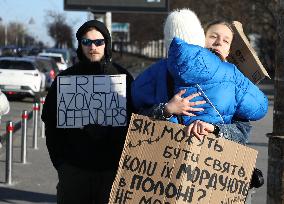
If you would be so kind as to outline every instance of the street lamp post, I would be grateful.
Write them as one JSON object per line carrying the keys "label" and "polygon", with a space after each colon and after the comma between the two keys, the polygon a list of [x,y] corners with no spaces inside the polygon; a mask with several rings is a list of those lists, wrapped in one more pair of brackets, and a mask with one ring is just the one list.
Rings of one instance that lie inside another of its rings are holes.
{"label": "street lamp post", "polygon": [[7,45],[8,42],[7,41],[7,27],[6,22],[5,24],[3,20],[0,16],[0,22],[3,22],[4,28],[4,43],[6,47]]}
{"label": "street lamp post", "polygon": [[5,45],[6,47],[8,42],[7,41],[7,26],[8,25],[4,24],[4,31],[5,41]]}

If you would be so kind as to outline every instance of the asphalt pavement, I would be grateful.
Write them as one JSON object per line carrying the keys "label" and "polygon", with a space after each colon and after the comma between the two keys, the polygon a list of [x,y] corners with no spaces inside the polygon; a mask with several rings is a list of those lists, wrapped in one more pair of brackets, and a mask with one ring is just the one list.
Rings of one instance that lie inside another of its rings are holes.
{"label": "asphalt pavement", "polygon": [[[5,171],[6,151],[5,144],[0,150],[0,204],[15,203],[20,204],[43,203],[56,203],[56,191],[57,177],[56,172],[51,163],[45,144],[45,138],[42,138],[41,134],[41,126],[39,121],[38,132],[37,149],[33,149],[33,121],[32,119],[28,121],[28,128],[27,133],[28,137],[27,146],[27,164],[22,164],[20,160],[21,130],[16,131],[14,134],[12,176],[12,184],[5,184]],[[262,170],[266,179],[267,173],[268,155],[268,139],[265,134],[272,132],[273,119],[273,105],[274,101],[273,97],[274,89],[271,81],[267,81],[259,86],[267,95],[269,99],[269,110],[266,116],[262,119],[256,122],[252,122],[253,128],[249,142],[249,146],[259,151],[258,155],[256,167]],[[266,183],[261,188],[257,189],[252,199],[253,204],[266,204]]]}

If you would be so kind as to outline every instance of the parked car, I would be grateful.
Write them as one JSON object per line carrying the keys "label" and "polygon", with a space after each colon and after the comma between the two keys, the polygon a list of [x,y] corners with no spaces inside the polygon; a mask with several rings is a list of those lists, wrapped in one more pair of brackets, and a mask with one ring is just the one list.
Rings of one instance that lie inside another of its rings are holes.
{"label": "parked car", "polygon": [[3,47],[1,49],[1,56],[16,56],[18,52],[19,48],[15,45],[11,45]]}
{"label": "parked car", "polygon": [[60,71],[62,71],[66,69],[67,69],[68,66],[64,59],[62,54],[58,53],[54,53],[42,52],[43,53],[39,53],[38,56],[47,57],[49,57],[55,60]]}
{"label": "parked car", "polygon": [[37,64],[32,59],[21,57],[0,57],[0,89],[9,96],[19,96],[23,97],[28,96],[34,96],[37,100],[41,93],[41,92],[45,90],[45,74],[40,71]]}
{"label": "parked car", "polygon": [[18,49],[18,56],[25,56],[36,55],[41,52],[42,49],[38,47],[22,47]]}
{"label": "parked car", "polygon": [[37,66],[39,70],[40,71],[44,73],[46,77],[45,85],[46,89],[50,88],[50,87],[56,76],[60,71],[56,63],[53,58],[38,56],[26,56],[27,58],[32,59],[33,59],[38,66]]}
{"label": "parked car", "polygon": [[59,53],[63,55],[64,60],[69,68],[71,66],[73,65],[73,58],[72,51],[71,49],[63,48],[47,48],[43,50],[43,52],[52,53]]}

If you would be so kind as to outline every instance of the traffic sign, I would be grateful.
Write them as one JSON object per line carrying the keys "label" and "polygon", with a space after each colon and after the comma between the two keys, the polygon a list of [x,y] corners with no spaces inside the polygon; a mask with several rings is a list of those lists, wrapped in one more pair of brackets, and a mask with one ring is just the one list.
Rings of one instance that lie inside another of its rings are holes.
{"label": "traffic sign", "polygon": [[112,25],[112,32],[129,32],[129,23],[123,23],[113,22]]}
{"label": "traffic sign", "polygon": [[169,8],[169,0],[64,0],[64,10],[76,10],[80,11],[101,12],[152,12],[159,13],[168,12]]}

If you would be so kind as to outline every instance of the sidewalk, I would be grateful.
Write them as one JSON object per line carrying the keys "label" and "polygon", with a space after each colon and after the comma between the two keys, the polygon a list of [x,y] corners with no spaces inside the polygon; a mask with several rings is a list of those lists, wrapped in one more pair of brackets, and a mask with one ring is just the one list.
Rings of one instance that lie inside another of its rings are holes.
{"label": "sidewalk", "polygon": [[256,190],[256,192],[253,197],[252,202],[252,204],[264,204],[266,203],[267,193],[267,180],[268,158],[268,138],[266,135],[267,133],[271,133],[273,129],[273,116],[274,94],[274,88],[272,80],[264,80],[259,86],[262,91],[266,94],[269,100],[269,109],[267,115],[262,119],[258,121],[252,122],[251,123],[253,127],[252,130],[248,146],[257,150],[258,150],[258,154],[256,166],[257,168],[261,169],[264,175],[265,181],[264,185],[260,188]]}
{"label": "sidewalk", "polygon": [[[25,204],[38,203],[42,204],[47,203],[49,204],[56,203],[56,191],[57,177],[56,172],[51,163],[45,144],[45,138],[41,138],[40,131],[40,127],[38,130],[38,149],[36,150],[32,148],[32,120],[28,120],[28,134],[27,164],[20,164],[20,137],[21,131],[17,131],[14,135],[14,158],[12,179],[13,183],[12,185],[8,185],[4,184],[5,178],[5,147],[0,149],[0,204],[14,203],[21,204]],[[265,118],[256,122],[252,122],[253,128],[249,142],[249,146],[259,151],[257,162],[257,167],[263,171],[266,183],[268,157],[267,153],[268,147],[268,139],[265,134],[272,132],[273,102],[273,84],[264,84],[260,86],[268,96],[270,100],[269,111]],[[265,182],[264,186],[257,190],[253,197],[252,202],[254,204],[266,204],[266,192],[267,188]]]}
{"label": "sidewalk", "polygon": [[[11,203],[24,204],[38,203],[42,204],[47,203],[56,203],[56,191],[57,177],[55,169],[52,166],[45,143],[45,138],[41,138],[41,135],[38,135],[38,145],[38,149],[32,149],[32,136],[33,132],[32,128],[32,120],[28,120],[27,141],[27,163],[25,164],[20,163],[20,144],[21,130],[17,131],[14,135],[15,139],[13,141],[13,154],[12,177],[12,185],[5,184],[5,148],[0,149],[0,203],[3,204]],[[38,134],[40,133],[40,128],[38,128]]]}

